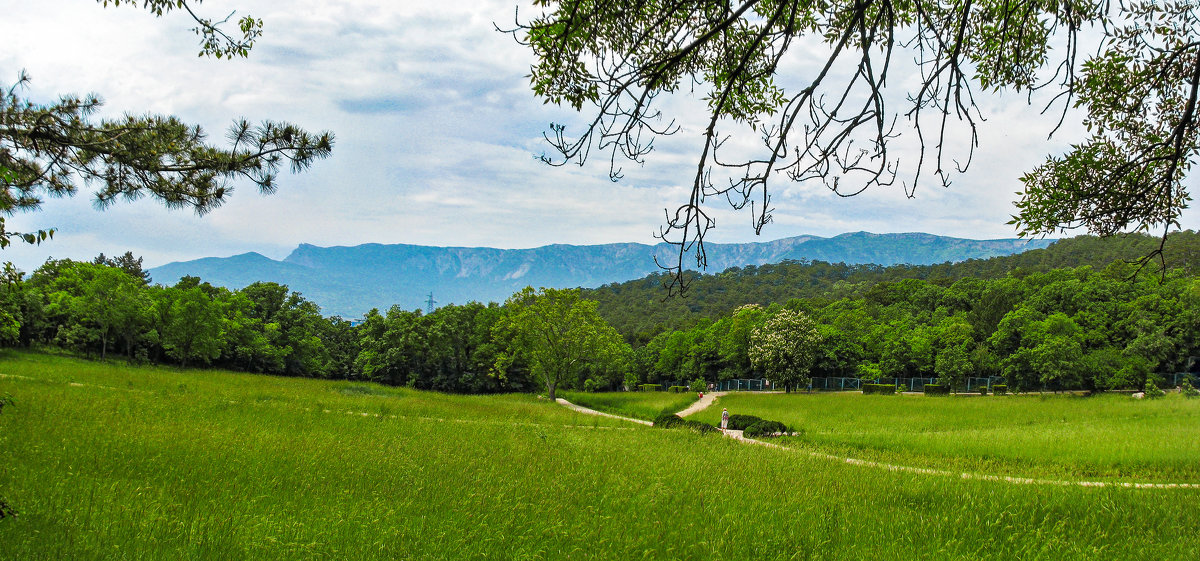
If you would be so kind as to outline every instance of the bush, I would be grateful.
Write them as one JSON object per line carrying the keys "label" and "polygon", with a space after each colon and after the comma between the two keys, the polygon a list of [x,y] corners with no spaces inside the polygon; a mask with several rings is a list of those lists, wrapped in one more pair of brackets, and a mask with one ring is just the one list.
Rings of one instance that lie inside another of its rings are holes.
{"label": "bush", "polygon": [[683,393],[689,390],[688,386],[677,385],[675,386],[670,386],[668,389],[669,392],[674,393]]}
{"label": "bush", "polygon": [[749,437],[753,437],[774,436],[778,434],[785,434],[790,432],[787,426],[780,422],[776,421],[762,420],[745,429],[744,436]]}
{"label": "bush", "polygon": [[757,423],[764,420],[756,416],[748,415],[735,414],[730,416],[727,428],[733,430],[744,430]]}
{"label": "bush", "polygon": [[684,419],[672,413],[664,413],[653,420],[653,426],[661,428],[669,428],[684,421]]}
{"label": "bush", "polygon": [[707,388],[707,384],[703,378],[698,377],[690,383],[690,390],[697,393],[705,391]]}
{"label": "bush", "polygon": [[994,395],[1007,395],[1007,385],[993,385],[992,387]]}
{"label": "bush", "polygon": [[863,384],[862,389],[863,394],[895,395],[896,391],[896,386],[889,384]]}
{"label": "bush", "polygon": [[589,378],[584,381],[583,387],[585,392],[593,393],[597,391],[599,385],[597,381],[591,378]]}
{"label": "bush", "polygon": [[686,428],[701,433],[719,432],[718,428],[701,422],[684,419],[674,414],[663,414],[656,418],[653,423],[653,427],[664,428]]}
{"label": "bush", "polygon": [[1195,388],[1187,378],[1185,378],[1181,385],[1181,395],[1186,398],[1191,398],[1200,397],[1200,391]]}
{"label": "bush", "polygon": [[943,396],[948,396],[950,393],[950,386],[937,384],[926,384],[924,387],[924,395]]}
{"label": "bush", "polygon": [[980,395],[984,395],[985,397],[988,393],[988,390],[986,385],[978,387]]}
{"label": "bush", "polygon": [[662,387],[660,384],[652,384],[646,383],[648,384],[641,384],[638,386],[641,391],[661,391]]}
{"label": "bush", "polygon": [[1145,387],[1144,393],[1145,397],[1151,399],[1160,398],[1164,396],[1165,392],[1159,388],[1153,381],[1147,381]]}

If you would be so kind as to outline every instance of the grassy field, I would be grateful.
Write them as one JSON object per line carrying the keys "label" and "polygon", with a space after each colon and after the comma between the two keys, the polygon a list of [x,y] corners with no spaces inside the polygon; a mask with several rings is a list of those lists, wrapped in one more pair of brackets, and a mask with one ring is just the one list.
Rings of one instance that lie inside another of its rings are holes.
{"label": "grassy field", "polygon": [[721,437],[636,426],[609,419],[582,416],[529,396],[451,396],[375,386],[213,372],[113,366],[34,354],[0,354],[0,395],[11,394],[17,402],[0,415],[0,495],[20,513],[0,521],[0,557],[6,560],[47,559],[864,559],[1196,559],[1200,555],[1200,491],[1015,485],[893,472],[812,458],[803,452],[748,446]]}
{"label": "grassy field", "polygon": [[597,393],[575,392],[560,392],[560,396],[574,403],[600,411],[647,420],[652,420],[664,413],[676,413],[686,408],[698,399],[697,394],[689,392],[685,393],[655,392],[609,392]]}
{"label": "grassy field", "polygon": [[1059,395],[988,396],[984,397],[867,396],[856,392],[804,394],[732,394],[719,399],[715,405],[691,418],[717,424],[721,408],[783,422],[798,431],[799,436],[777,439],[779,443],[798,448],[879,461],[939,469],[953,469],[1010,476],[1076,479],[1200,483],[1200,399],[1183,399],[1176,393],[1159,400],[1135,400],[1126,395],[1101,395],[1090,397]]}

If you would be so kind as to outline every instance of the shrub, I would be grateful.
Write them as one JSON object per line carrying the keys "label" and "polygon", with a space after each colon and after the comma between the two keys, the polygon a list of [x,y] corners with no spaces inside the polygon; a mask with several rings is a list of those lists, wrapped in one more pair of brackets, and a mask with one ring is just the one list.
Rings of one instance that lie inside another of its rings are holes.
{"label": "shrub", "polygon": [[735,414],[730,416],[727,428],[733,430],[744,430],[757,423],[764,420],[756,416],[748,415]]}
{"label": "shrub", "polygon": [[762,420],[745,429],[744,436],[749,437],[775,436],[777,434],[785,434],[790,432],[787,426],[780,422],[767,420]]}
{"label": "shrub", "polygon": [[1151,399],[1164,397],[1165,393],[1163,390],[1159,389],[1157,385],[1152,381],[1147,381],[1145,387],[1144,393],[1145,397]]}
{"label": "shrub", "polygon": [[639,379],[636,373],[632,372],[627,372],[624,376],[624,385],[626,389],[633,389],[637,387]]}
{"label": "shrub", "polygon": [[932,384],[926,384],[924,387],[924,395],[945,396],[950,395],[950,388],[948,385]]}
{"label": "shrub", "polygon": [[683,393],[688,390],[688,386],[677,385],[668,387],[668,391],[672,393]]}
{"label": "shrub", "polygon": [[646,383],[648,384],[641,384],[638,386],[641,391],[661,391],[662,387],[660,384],[652,384]]}
{"label": "shrub", "polygon": [[691,382],[690,387],[690,391],[699,393],[705,391],[707,388],[707,384],[703,378],[699,377]]}
{"label": "shrub", "polygon": [[653,420],[653,426],[661,428],[669,428],[685,421],[684,419],[672,413],[664,413]]}
{"label": "shrub", "polygon": [[986,385],[978,387],[980,395],[984,395],[985,397],[988,393],[988,390]]}
{"label": "shrub", "polygon": [[896,386],[889,384],[863,384],[863,394],[895,395],[896,391]]}
{"label": "shrub", "polygon": [[684,419],[674,414],[665,413],[656,418],[653,423],[653,427],[664,428],[686,428],[701,433],[719,432],[717,427],[696,421]]}
{"label": "shrub", "polygon": [[1195,388],[1187,378],[1185,378],[1181,385],[1181,395],[1186,398],[1191,398],[1200,397],[1200,391]]}
{"label": "shrub", "polygon": [[992,387],[994,395],[1007,395],[1007,385],[993,385]]}
{"label": "shrub", "polygon": [[599,385],[597,381],[591,378],[589,378],[584,381],[584,391],[586,392],[593,393],[597,391]]}

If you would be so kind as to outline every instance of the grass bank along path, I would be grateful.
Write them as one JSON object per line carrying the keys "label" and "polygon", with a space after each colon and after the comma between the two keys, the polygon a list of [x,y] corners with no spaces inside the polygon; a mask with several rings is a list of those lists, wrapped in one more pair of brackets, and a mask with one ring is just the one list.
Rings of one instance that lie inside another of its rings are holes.
{"label": "grass bank along path", "polygon": [[[803,450],[766,441],[745,437],[742,430],[725,430],[724,436],[746,443],[774,449],[797,453],[816,458],[853,465],[898,472],[946,477],[954,477],[966,480],[993,481],[1024,485],[1095,487],[1099,488],[1112,487],[1139,489],[1200,489],[1200,483],[1175,483],[1068,480],[1006,476],[927,468],[874,461],[807,450]],[[580,413],[602,416],[647,425],[653,424],[644,420],[602,412],[571,403],[559,397],[558,403]],[[730,392],[717,392],[708,394],[677,414],[682,417],[701,412],[714,404],[717,398],[725,395]]]}

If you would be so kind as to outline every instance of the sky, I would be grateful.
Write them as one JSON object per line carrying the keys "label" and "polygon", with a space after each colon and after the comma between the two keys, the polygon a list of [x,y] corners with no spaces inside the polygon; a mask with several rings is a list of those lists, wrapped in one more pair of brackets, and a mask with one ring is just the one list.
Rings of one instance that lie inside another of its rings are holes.
{"label": "sky", "polygon": [[[337,136],[333,155],[299,176],[282,172],[276,194],[264,197],[251,185],[239,184],[225,205],[202,217],[143,199],[97,211],[85,186],[74,198],[46,200],[40,211],[9,216],[7,227],[16,232],[56,227],[55,238],[39,246],[11,245],[0,257],[29,272],[50,257],[82,259],[131,251],[151,267],[175,261],[256,252],[280,260],[298,245],[345,246],[369,243],[525,248],[551,244],[654,243],[666,210],[685,202],[701,144],[702,106],[690,92],[665,101],[664,109],[684,126],[677,135],[661,140],[644,165],[626,164],[620,182],[609,181],[606,158],[595,158],[584,166],[549,167],[535,158],[549,149],[541,136],[553,121],[578,131],[585,115],[536,100],[526,79],[534,55],[496,27],[512,27],[519,0],[338,0],[208,0],[195,7],[200,14],[219,19],[232,12],[263,19],[265,32],[247,59],[200,58],[190,18],[179,12],[159,18],[135,6],[103,7],[92,0],[1,0],[0,84],[12,84],[23,68],[33,80],[23,95],[46,102],[64,93],[98,93],[105,101],[104,115],[167,113],[202,126],[216,143],[236,119],[286,121]],[[1053,122],[1026,105],[1024,94],[981,97],[985,118],[974,163],[949,189],[927,182],[909,199],[900,187],[873,189],[853,198],[840,198],[821,185],[773,180],[774,221],[756,237],[749,212],[733,212],[720,199],[708,202],[718,224],[707,239],[717,242],[765,241],[803,234],[831,236],[847,232],[922,232],[977,239],[1016,237],[1010,221],[1021,174],[1081,138],[1079,126],[1070,124],[1048,141]],[[803,77],[817,56],[799,46],[784,72]],[[1182,227],[1195,228],[1197,214],[1188,210]]]}

